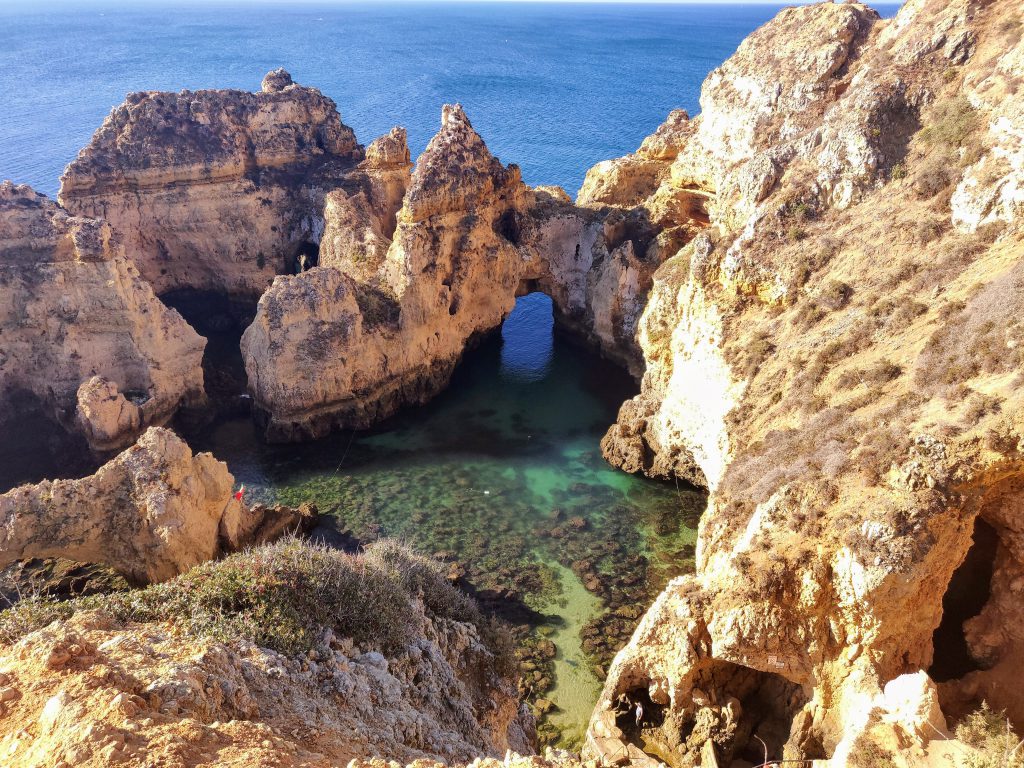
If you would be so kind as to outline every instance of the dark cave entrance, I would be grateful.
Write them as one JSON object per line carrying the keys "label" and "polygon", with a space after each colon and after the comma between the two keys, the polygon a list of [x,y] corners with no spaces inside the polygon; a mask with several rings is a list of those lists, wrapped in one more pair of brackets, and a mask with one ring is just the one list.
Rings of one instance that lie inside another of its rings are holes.
{"label": "dark cave entrance", "polygon": [[319,265],[320,245],[309,241],[304,241],[299,247],[292,259],[288,272],[292,274],[299,274]]}
{"label": "dark cave entrance", "polygon": [[196,331],[207,339],[203,360],[205,388],[211,403],[218,412],[248,412],[247,377],[240,348],[241,336],[255,316],[258,297],[239,297],[220,292],[185,288],[163,294],[159,297],[168,306],[178,311]]}
{"label": "dark cave entrance", "polygon": [[[680,710],[658,705],[651,700],[646,686],[631,690],[618,704],[616,724],[623,734],[623,741],[634,745],[672,768],[682,768],[701,763],[701,753],[706,741],[712,741],[720,765],[729,765],[738,760],[759,766],[764,762],[766,748],[769,762],[798,757],[807,761],[827,758],[823,745],[812,731],[798,732],[794,725],[808,698],[801,686],[779,675],[761,671],[724,661],[715,661],[713,665],[699,673],[692,686],[693,702]],[[638,724],[637,704],[643,708]]]}
{"label": "dark cave entrance", "polygon": [[494,231],[513,245],[519,245],[521,242],[522,230],[519,215],[515,210],[510,208],[503,213],[493,224]]}
{"label": "dark cave entrance", "polygon": [[975,521],[973,542],[963,562],[954,573],[944,596],[942,620],[933,635],[934,656],[932,666],[928,671],[933,680],[939,683],[957,679],[982,668],[970,653],[964,630],[964,623],[979,614],[991,596],[991,585],[999,539],[996,529],[979,516]]}

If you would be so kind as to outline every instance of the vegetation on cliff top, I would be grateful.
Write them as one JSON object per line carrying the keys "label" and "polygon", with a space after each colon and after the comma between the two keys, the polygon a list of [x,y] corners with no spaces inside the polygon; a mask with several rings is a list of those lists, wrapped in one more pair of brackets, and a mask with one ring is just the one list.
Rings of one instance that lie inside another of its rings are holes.
{"label": "vegetation on cliff top", "polygon": [[476,624],[490,649],[495,653],[502,673],[511,672],[515,661],[510,642],[500,628],[482,615],[474,601],[449,583],[440,565],[391,540],[381,540],[356,556],[293,538],[198,566],[178,578],[135,591],[80,598],[64,602],[41,597],[25,599],[0,614],[0,642],[8,644],[41,627],[84,610],[100,610],[121,621],[144,622],[172,621],[190,632],[223,640],[244,639],[286,654],[303,653],[316,645],[325,629],[391,655],[403,649],[418,633],[418,612],[412,600],[420,598],[428,617]]}

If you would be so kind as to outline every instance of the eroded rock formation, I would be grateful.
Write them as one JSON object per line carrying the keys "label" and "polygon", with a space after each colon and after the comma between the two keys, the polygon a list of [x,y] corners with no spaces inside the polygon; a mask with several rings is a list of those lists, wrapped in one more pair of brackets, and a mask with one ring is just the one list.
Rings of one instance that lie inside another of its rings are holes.
{"label": "eroded rock formation", "polygon": [[[755,734],[768,743],[769,757],[854,759],[866,739],[893,749],[926,744],[945,730],[941,710],[952,719],[987,700],[1022,725],[1024,698],[998,681],[1016,672],[1022,652],[1010,603],[1024,566],[1018,543],[1022,463],[1018,291],[1024,253],[1017,185],[1022,122],[1019,99],[1007,96],[1021,75],[1021,17],[1016,4],[912,0],[889,22],[855,2],[786,9],[749,39],[703,85],[700,116],[689,122],[677,113],[636,155],[597,166],[588,176],[582,196],[601,204],[655,209],[664,204],[706,228],[659,267],[638,334],[646,363],[642,393],[625,405],[602,445],[609,460],[628,470],[700,480],[713,492],[699,531],[696,574],[675,580],[657,601],[612,667],[590,731],[589,751],[612,755],[647,744],[679,766],[699,764],[710,742],[720,758],[764,759]],[[648,707],[642,735],[624,709],[622,696]],[[981,170],[998,159],[998,168],[981,180]]]}
{"label": "eroded rock formation", "polygon": [[30,399],[55,416],[68,429],[82,432],[94,448],[105,451],[129,445],[147,425],[166,423],[181,405],[200,403],[204,395],[201,362],[205,342],[176,313],[163,306],[100,220],[71,216],[52,201],[28,188],[5,182],[0,185],[0,407],[0,424],[15,413],[14,400]]}
{"label": "eroded rock formation", "polygon": [[61,179],[60,202],[73,214],[105,219],[159,295],[175,290],[211,291],[256,299],[276,276],[315,264],[323,225],[322,211],[325,192],[337,186],[364,155],[350,128],[341,123],[335,103],[315,89],[294,84],[287,72],[278,69],[265,77],[260,93],[230,90],[134,93],[112,111],[90,143],[68,167]]}
{"label": "eroded rock formation", "polygon": [[[436,394],[446,383],[467,346],[481,334],[497,328],[521,293],[539,289],[552,296],[558,318],[607,355],[639,371],[635,332],[654,270],[667,253],[668,236],[658,239],[645,211],[575,207],[560,189],[528,189],[514,164],[506,167],[493,157],[459,105],[443,109],[441,128],[418,161],[410,177],[404,132],[396,131],[374,143],[346,187],[327,195],[321,267],[296,276],[278,278],[261,300],[254,323],[246,331],[242,343],[251,389],[271,439],[299,439],[320,435],[335,427],[366,427],[407,404],[420,403]],[[693,227],[671,234],[680,243],[693,233]]]}
{"label": "eroded rock formation", "polygon": [[121,624],[98,612],[82,613],[27,636],[0,654],[0,690],[4,690],[2,750],[21,767],[69,763],[77,766],[214,765],[338,766],[367,755],[407,762],[426,758],[458,764],[485,755],[503,755],[507,749],[528,750],[525,719],[511,685],[494,686],[493,658],[474,625],[428,617],[420,607],[414,642],[390,657],[327,632],[318,651],[309,658],[288,657],[243,641],[218,642],[189,635],[173,624]]}
{"label": "eroded rock formation", "polygon": [[[527,188],[517,170],[494,159],[460,107],[445,107],[440,131],[412,169],[404,135],[398,129],[361,152],[327,100],[276,72],[260,94],[143,94],[118,109],[65,177],[63,199],[76,209],[109,216],[162,290],[183,286],[194,267],[197,287],[254,294],[298,256],[322,265],[272,281],[242,342],[251,389],[272,438],[297,439],[370,424],[441,389],[467,345],[502,322],[518,292],[541,289],[552,296],[560,321],[644,377],[642,392],[626,404],[602,444],[607,458],[622,469],[707,485],[712,497],[700,527],[696,573],[671,582],[612,666],[587,739],[591,756],[649,764],[643,746],[680,768],[721,760],[775,758],[849,760],[867,742],[883,749],[928,749],[952,719],[986,699],[1024,725],[1024,697],[1006,682],[1022,672],[1019,599],[1024,576],[1020,513],[1024,438],[1020,381],[1024,238],[1021,233],[1024,115],[1018,93],[1024,57],[1021,10],[1010,0],[910,0],[890,22],[857,2],[784,9],[706,79],[697,118],[677,111],[632,155],[595,166],[574,205],[561,190]],[[120,386],[77,378],[78,413],[96,441],[143,423]],[[166,127],[188,136],[183,152],[158,146],[152,175],[140,158]],[[263,201],[283,218],[246,241]],[[48,486],[15,491],[41,510],[52,517]],[[223,150],[212,162],[190,150],[209,142]],[[192,230],[186,212],[192,207],[211,214]],[[265,245],[274,265],[251,262]],[[239,530],[221,514],[212,530]],[[303,757],[305,743],[276,744]],[[160,573],[181,567],[172,557]]]}
{"label": "eroded rock formation", "polygon": [[79,480],[57,480],[22,486],[0,496],[0,566],[29,558],[61,557],[84,563],[107,564],[137,584],[166,580],[222,553],[273,539],[301,525],[303,515],[282,508],[248,507],[234,497],[234,480],[226,465],[207,453],[195,455],[175,433],[162,428],[149,428],[135,445],[102,466],[96,474]]}

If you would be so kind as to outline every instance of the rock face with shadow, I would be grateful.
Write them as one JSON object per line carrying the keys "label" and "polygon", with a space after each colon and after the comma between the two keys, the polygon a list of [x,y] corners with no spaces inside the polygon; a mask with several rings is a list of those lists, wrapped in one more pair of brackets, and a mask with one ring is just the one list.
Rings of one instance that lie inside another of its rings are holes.
{"label": "rock face with shadow", "polygon": [[158,294],[181,289],[213,291],[234,296],[259,297],[277,274],[289,273],[314,263],[323,228],[322,210],[326,192],[337,186],[364,156],[351,130],[341,122],[334,102],[316,90],[295,84],[283,69],[268,73],[258,93],[230,90],[133,93],[114,110],[62,176],[59,201],[72,214],[105,219]]}
{"label": "rock face with shadow", "polygon": [[[1019,97],[1009,95],[1023,79],[1020,6],[1011,2],[972,3],[911,0],[889,21],[856,2],[786,9],[750,37],[703,85],[699,118],[676,114],[635,154],[593,168],[580,195],[588,204],[666,211],[705,227],[659,266],[638,330],[646,367],[641,394],[625,404],[602,445],[609,460],[627,470],[700,482],[712,492],[699,532],[696,574],[675,579],[657,600],[612,666],[587,739],[590,756],[656,755],[682,767],[702,763],[710,749],[721,760],[763,761],[762,738],[772,759],[833,758],[834,764],[855,764],[868,751],[959,750],[940,741],[948,725],[986,700],[1024,726],[1024,697],[999,682],[1018,674],[1022,653],[1013,598],[1024,574],[1018,536],[1024,521],[1019,290],[1024,269],[1020,203],[1015,201],[1022,120]],[[639,702],[648,712],[639,728],[630,713]]]}
{"label": "rock face with shadow", "polygon": [[606,354],[639,372],[640,358],[634,335],[654,271],[666,252],[645,212],[576,207],[560,189],[531,189],[523,183],[517,166],[504,166],[491,154],[460,106],[445,106],[441,128],[411,171],[404,133],[397,130],[373,143],[346,186],[327,195],[320,267],[299,275],[278,277],[261,300],[255,320],[241,342],[251,389],[271,440],[292,440],[319,436],[336,427],[366,427],[406,405],[424,402],[445,386],[468,344],[499,326],[520,293],[541,289],[552,297],[558,319]]}
{"label": "rock face with shadow", "polygon": [[72,216],[53,202],[29,188],[5,182],[0,185],[0,423],[27,399],[54,416],[67,430],[84,435],[94,449],[105,451],[129,445],[148,425],[165,423],[182,406],[203,401],[202,355],[205,342],[177,314],[160,303],[103,221]]}
{"label": "rock face with shadow", "polygon": [[135,444],[99,469],[94,475],[77,480],[57,480],[19,487],[0,496],[0,567],[31,558],[56,558],[107,565],[137,585],[166,580],[219,555],[307,529],[316,511],[262,506],[249,507],[234,497],[234,479],[224,463],[207,453],[195,454],[172,432],[162,428],[149,428]]}

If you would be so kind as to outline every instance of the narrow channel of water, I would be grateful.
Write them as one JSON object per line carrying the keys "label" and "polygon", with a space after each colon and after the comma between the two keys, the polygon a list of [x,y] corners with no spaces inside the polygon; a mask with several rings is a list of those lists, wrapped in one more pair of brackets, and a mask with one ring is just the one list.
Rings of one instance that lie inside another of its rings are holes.
{"label": "narrow channel of water", "polygon": [[554,334],[550,299],[540,293],[521,298],[500,332],[467,355],[446,391],[426,407],[411,409],[373,431],[339,434],[310,444],[264,445],[248,418],[224,419],[193,442],[193,448],[213,451],[248,488],[247,500],[292,503],[310,500],[336,519],[338,527],[365,541],[384,536],[403,538],[421,551],[457,562],[475,588],[519,606],[520,625],[529,629],[525,691],[555,704],[540,729],[544,739],[570,745],[579,740],[598,694],[603,667],[630,633],[641,611],[668,579],[691,564],[696,523],[706,501],[700,492],[628,476],[609,467],[600,456],[599,441],[623,400],[635,392],[635,383],[622,371]]}

